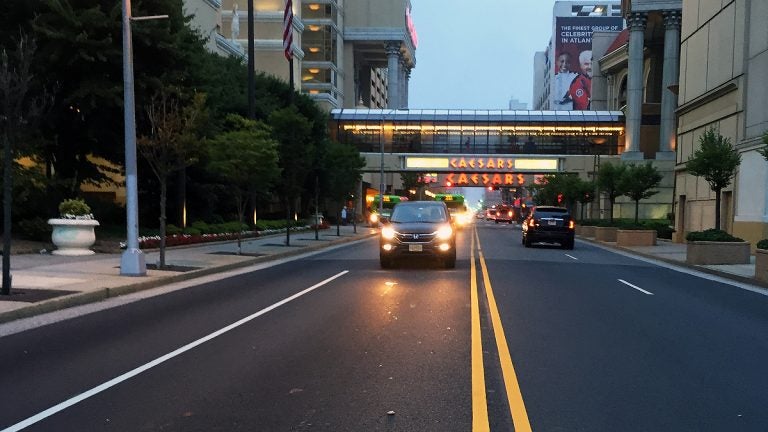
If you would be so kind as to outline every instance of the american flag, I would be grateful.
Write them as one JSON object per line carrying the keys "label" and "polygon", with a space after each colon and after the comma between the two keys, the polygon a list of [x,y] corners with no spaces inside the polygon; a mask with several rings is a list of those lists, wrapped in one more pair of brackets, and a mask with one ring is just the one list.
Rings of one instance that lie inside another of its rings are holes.
{"label": "american flag", "polygon": [[293,36],[292,23],[293,19],[292,4],[292,0],[286,0],[286,3],[283,20],[283,44],[284,52],[286,59],[290,61],[292,58],[292,46]]}

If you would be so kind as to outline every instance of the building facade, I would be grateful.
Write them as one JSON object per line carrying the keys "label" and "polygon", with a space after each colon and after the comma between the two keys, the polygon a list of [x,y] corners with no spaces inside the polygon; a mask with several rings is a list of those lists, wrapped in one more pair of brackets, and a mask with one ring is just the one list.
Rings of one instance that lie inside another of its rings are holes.
{"label": "building facade", "polygon": [[[416,63],[415,55],[418,38],[411,14],[411,0],[319,0],[315,1],[293,0],[293,30],[294,83],[296,89],[308,95],[325,109],[350,108],[361,106],[376,108],[404,108],[408,106],[408,90],[410,74]],[[194,16],[193,25],[209,38],[209,50],[225,55],[245,55],[248,44],[248,27],[247,0],[185,0],[185,10]],[[257,70],[289,82],[290,70],[283,52],[283,17],[285,0],[252,0],[254,11],[254,61]]]}
{"label": "building facade", "polygon": [[768,162],[756,151],[764,146],[761,138],[768,128],[768,2],[761,0],[736,0],[717,2],[693,0],[683,2],[680,54],[680,71],[676,158],[676,228],[679,233],[714,228],[715,210],[715,195],[704,180],[686,173],[685,163],[699,146],[698,139],[706,129],[713,128],[730,139],[741,155],[741,163],[736,177],[730,187],[723,191],[721,209],[722,228],[754,244],[759,240],[768,237]]}

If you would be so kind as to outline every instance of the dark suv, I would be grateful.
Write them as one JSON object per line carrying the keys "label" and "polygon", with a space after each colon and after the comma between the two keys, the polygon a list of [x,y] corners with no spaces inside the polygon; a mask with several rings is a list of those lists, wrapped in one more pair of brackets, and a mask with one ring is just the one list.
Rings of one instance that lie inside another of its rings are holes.
{"label": "dark suv", "polygon": [[455,231],[452,226],[449,212],[445,204],[439,201],[411,201],[398,203],[394,208],[391,217],[380,230],[380,263],[382,268],[389,268],[393,266],[396,259],[401,258],[421,256],[429,256],[437,258],[447,268],[454,268],[456,260],[456,244]]}
{"label": "dark suv", "polygon": [[574,245],[575,224],[568,209],[567,208],[550,206],[535,206],[525,220],[522,227],[522,242],[525,247],[529,247],[536,242],[554,242],[559,243],[564,249],[573,249]]}

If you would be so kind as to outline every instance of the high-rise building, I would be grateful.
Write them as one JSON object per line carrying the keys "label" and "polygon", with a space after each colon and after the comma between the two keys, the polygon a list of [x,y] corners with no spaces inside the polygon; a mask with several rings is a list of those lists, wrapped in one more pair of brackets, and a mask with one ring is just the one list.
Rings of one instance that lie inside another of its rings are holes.
{"label": "high-rise building", "polygon": [[623,27],[620,0],[575,0],[573,1],[556,1],[553,8],[552,34],[546,50],[536,53],[534,59],[534,87],[533,102],[535,110],[591,110],[592,48],[592,33],[596,31],[620,31]]}
{"label": "high-rise building", "polygon": [[508,109],[511,110],[528,110],[528,104],[517,99],[518,98],[511,97],[508,103]]}
{"label": "high-rise building", "polygon": [[[363,106],[373,108],[403,108],[408,106],[408,84],[411,70],[415,67],[418,38],[412,18],[410,0],[358,0],[347,2],[340,0],[294,0],[293,5],[293,46],[295,87],[327,109]],[[236,55],[247,50],[248,25],[247,0],[185,0],[185,11],[195,15],[193,24],[210,38],[209,49],[227,55]],[[288,63],[283,52],[283,16],[286,0],[253,0],[255,41],[254,56],[256,69],[289,81]]]}

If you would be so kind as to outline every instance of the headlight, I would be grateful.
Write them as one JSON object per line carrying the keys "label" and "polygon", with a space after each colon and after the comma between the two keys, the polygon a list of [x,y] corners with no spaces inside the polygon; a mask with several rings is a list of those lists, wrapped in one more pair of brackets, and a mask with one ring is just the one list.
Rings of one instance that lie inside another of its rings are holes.
{"label": "headlight", "polygon": [[383,227],[381,231],[382,238],[389,240],[394,239],[395,235],[395,230],[391,227]]}
{"label": "headlight", "polygon": [[453,229],[448,225],[444,226],[443,226],[438,230],[436,235],[438,239],[443,240],[447,240],[451,238],[453,234]]}
{"label": "headlight", "polygon": [[369,219],[370,219],[371,222],[374,223],[378,222],[379,216],[378,218],[378,214],[374,214],[376,213],[372,214],[371,214]]}

